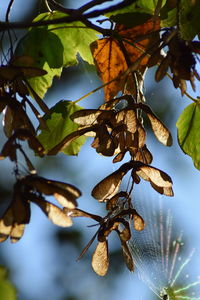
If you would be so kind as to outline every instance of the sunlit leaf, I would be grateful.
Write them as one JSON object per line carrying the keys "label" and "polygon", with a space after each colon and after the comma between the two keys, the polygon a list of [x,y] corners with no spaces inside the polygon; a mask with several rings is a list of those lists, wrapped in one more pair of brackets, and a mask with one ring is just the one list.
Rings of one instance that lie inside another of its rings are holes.
{"label": "sunlit leaf", "polygon": [[98,244],[92,258],[92,267],[95,272],[100,276],[105,276],[108,270],[109,264],[109,257],[108,248],[108,244],[107,240],[105,240],[101,242],[98,242]]}
{"label": "sunlit leaf", "polygon": [[[70,117],[74,113],[82,108],[72,102],[68,101],[61,101],[51,108],[51,115],[46,116],[46,123],[49,130],[42,130],[38,137],[39,140],[42,144],[47,152],[61,142],[65,136],[69,135],[70,133],[74,132],[78,129],[78,125],[73,122]],[[65,154],[72,155],[77,155],[81,147],[85,143],[86,138],[82,136],[83,137],[78,137],[62,150]]]}
{"label": "sunlit leaf", "polygon": [[[77,62],[77,58],[76,57],[79,53],[83,60],[84,60],[91,64],[93,63],[92,57],[89,51],[89,44],[96,39],[96,31],[87,27],[80,21],[74,21],[76,22],[49,25],[43,27],[46,32],[50,32],[56,35],[59,39],[62,45],[63,49],[63,58],[64,66],[68,66],[73,64]],[[54,20],[68,16],[66,14],[58,11],[54,11],[50,13],[43,13],[37,16],[33,21],[48,20]]]}
{"label": "sunlit leaf", "polygon": [[[115,29],[116,33],[120,36],[120,38],[116,38],[112,36],[107,38],[100,39],[96,41],[91,44],[91,49],[97,69],[97,71],[102,80],[104,84],[110,83],[104,87],[106,101],[108,101],[118,94],[119,91],[123,90],[125,83],[127,80],[127,73],[125,76],[125,72],[130,67],[129,64],[135,64],[135,68],[139,68],[141,66],[146,66],[148,62],[148,58],[145,54],[142,58],[142,55],[153,42],[155,48],[157,42],[159,39],[159,35],[153,37],[152,42],[150,38],[141,38],[139,42],[135,42],[136,37],[145,35],[151,33],[156,30],[160,28],[160,23],[157,21],[148,20],[147,22],[141,25],[130,28],[127,28],[123,25],[117,25]],[[129,60],[128,64],[126,57],[128,56]],[[151,52],[153,49],[151,46]]]}
{"label": "sunlit leaf", "polygon": [[[151,0],[145,1],[147,0],[136,0],[131,2],[133,3],[123,8],[107,14],[106,15],[111,17],[112,19],[112,16],[120,17],[121,14],[131,13],[135,13],[135,12],[140,14],[143,13],[141,14],[147,13],[145,14],[153,15],[154,14],[157,3],[157,1]],[[164,6],[166,2],[166,0],[163,0],[162,2],[162,6]],[[139,20],[136,21],[139,22]],[[118,15],[120,16],[117,16]]]}
{"label": "sunlit leaf", "polygon": [[[33,66],[44,69],[48,74],[44,76],[29,80],[30,85],[39,96],[43,98],[47,90],[52,84],[53,79],[55,76],[60,77],[63,67],[71,66],[77,63],[77,54],[79,53],[83,59],[92,64],[92,57],[88,48],[90,43],[96,39],[96,35],[94,30],[86,28],[84,24],[78,21],[68,24],[60,24],[45,26],[38,28],[32,28],[20,41],[16,50],[16,55],[27,55],[33,57],[34,61]],[[66,17],[66,14],[57,11],[49,13],[43,13],[36,17],[33,21],[50,20]]]}
{"label": "sunlit leaf", "polygon": [[192,103],[184,109],[183,113],[180,116],[178,120],[176,125],[178,130],[178,138],[179,144],[182,150],[192,158],[195,166],[198,169],[200,169],[200,142],[199,144],[200,138],[200,104],[198,103]]}

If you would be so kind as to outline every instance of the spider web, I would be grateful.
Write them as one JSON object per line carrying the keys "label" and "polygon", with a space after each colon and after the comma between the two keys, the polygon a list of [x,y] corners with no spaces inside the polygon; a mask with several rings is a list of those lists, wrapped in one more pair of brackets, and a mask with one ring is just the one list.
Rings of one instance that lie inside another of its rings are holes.
{"label": "spider web", "polygon": [[164,204],[165,198],[160,195],[160,199],[152,199],[151,195],[148,199],[146,196],[141,199],[134,198],[134,207],[145,220],[146,226],[144,230],[140,232],[133,229],[132,232],[132,238],[129,242],[129,246],[132,256],[140,277],[157,296],[159,298],[165,300],[187,299],[194,300],[200,299],[200,279],[191,282],[187,272],[191,273],[189,266],[195,250],[190,248],[189,252],[185,252],[185,246],[183,236],[183,232],[177,230],[177,226],[173,218],[172,213]]}

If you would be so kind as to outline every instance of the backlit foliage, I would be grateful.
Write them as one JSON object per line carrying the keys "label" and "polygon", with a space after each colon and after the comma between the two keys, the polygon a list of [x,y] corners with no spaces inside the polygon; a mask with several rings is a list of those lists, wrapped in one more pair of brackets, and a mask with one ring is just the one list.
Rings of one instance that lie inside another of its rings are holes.
{"label": "backlit foliage", "polygon": [[[162,195],[173,196],[172,181],[171,177],[156,166],[152,166],[153,156],[146,143],[146,128],[143,121],[145,116],[149,121],[153,132],[158,141],[166,146],[172,146],[172,138],[168,129],[145,102],[145,96],[143,92],[143,85],[148,68],[156,66],[155,81],[161,81],[170,69],[173,86],[180,89],[182,95],[188,96],[186,82],[187,80],[195,91],[195,81],[200,79],[196,66],[200,49],[200,41],[193,41],[194,36],[199,35],[199,26],[193,21],[189,34],[182,22],[186,21],[188,12],[198,12],[199,5],[198,1],[183,0],[175,1],[134,1],[126,0],[118,4],[112,3],[108,8],[96,10],[96,6],[107,1],[91,1],[77,9],[65,8],[53,0],[45,0],[48,11],[39,15],[31,22],[9,22],[9,15],[12,2],[8,5],[5,22],[0,22],[2,53],[0,71],[0,110],[3,114],[3,129],[7,140],[1,150],[0,159],[8,158],[14,165],[15,181],[12,200],[0,221],[0,242],[4,242],[9,236],[12,242],[16,242],[22,237],[25,226],[30,220],[30,203],[36,203],[54,224],[65,227],[72,226],[72,217],[88,217],[98,222],[99,228],[95,235],[83,251],[81,257],[97,236],[97,246],[92,258],[92,267],[97,274],[103,276],[107,273],[109,262],[108,238],[111,231],[116,231],[119,237],[126,265],[130,270],[134,270],[134,262],[128,246],[132,231],[131,226],[140,231],[144,229],[145,221],[135,209],[131,196],[135,185],[140,183],[141,179],[148,181],[153,189]],[[29,148],[39,157],[56,155],[60,152],[70,155],[77,155],[87,136],[94,138],[91,145],[99,155],[113,157],[113,163],[121,162],[128,153],[128,161],[122,163],[120,167],[100,181],[92,190],[91,195],[100,202],[106,203],[106,215],[102,217],[79,209],[76,199],[81,195],[79,189],[70,184],[44,178],[38,175],[23,145],[26,141]],[[86,62],[94,65],[103,85],[95,90],[103,88],[105,96],[100,107],[93,109],[85,109],[75,104],[87,96],[73,102],[65,100],[58,102],[50,109],[44,100],[44,96],[53,83],[54,77],[60,77],[64,68],[77,64],[77,53]],[[195,108],[184,121],[180,118],[177,124],[179,143],[183,150],[193,158],[195,166],[199,169],[199,149],[197,152],[199,121],[196,114],[199,110],[199,99],[193,99]],[[129,172],[131,180],[130,188],[125,191],[120,189],[122,181]],[[25,35],[14,44],[14,29],[27,29]],[[23,156],[28,171],[25,175],[20,171],[18,153]],[[46,196],[53,196],[61,206],[60,207],[46,200]],[[9,52],[5,55],[4,44],[7,37],[9,41]],[[94,24],[92,18],[99,16],[105,18]],[[102,25],[106,21],[108,25],[107,29]],[[30,118],[31,113],[35,116],[35,121]],[[193,144],[194,148],[188,147],[188,142]],[[102,35],[99,39],[98,34]]]}

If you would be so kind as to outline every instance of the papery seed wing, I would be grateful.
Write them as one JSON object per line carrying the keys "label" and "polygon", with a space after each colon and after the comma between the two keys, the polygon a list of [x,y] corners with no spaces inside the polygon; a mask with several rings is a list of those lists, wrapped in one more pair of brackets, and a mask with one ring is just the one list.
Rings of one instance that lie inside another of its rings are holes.
{"label": "papery seed wing", "polygon": [[101,242],[98,242],[97,246],[93,254],[92,259],[92,267],[95,272],[100,276],[105,276],[108,270],[109,264],[109,257],[108,248],[108,244],[107,240],[105,240]]}
{"label": "papery seed wing", "polygon": [[10,238],[12,243],[15,243],[19,241],[23,235],[24,234],[25,224],[20,224],[14,223],[12,229],[10,233]]}
{"label": "papery seed wing", "polygon": [[94,187],[92,191],[92,196],[96,199],[101,202],[106,201],[110,198],[116,193],[118,192],[122,179],[125,173],[124,171],[119,169],[111,174],[105,178]]}
{"label": "papery seed wing", "polygon": [[59,226],[64,227],[68,227],[72,225],[72,222],[71,218],[66,215],[60,208],[53,204],[41,198],[37,197],[32,197],[30,200],[39,206],[52,223]]}
{"label": "papery seed wing", "polygon": [[3,216],[0,220],[0,242],[2,242],[6,240],[10,234],[10,233],[12,229],[12,225],[14,220],[13,215],[13,213],[12,206],[9,206],[9,207],[6,211]]}

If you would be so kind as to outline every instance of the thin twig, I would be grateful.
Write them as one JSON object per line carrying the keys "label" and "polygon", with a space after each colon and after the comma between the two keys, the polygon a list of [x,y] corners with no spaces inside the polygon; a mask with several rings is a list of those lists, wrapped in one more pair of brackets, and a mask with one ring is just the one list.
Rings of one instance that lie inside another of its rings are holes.
{"label": "thin twig", "polygon": [[[24,28],[43,26],[55,24],[68,23],[75,21],[83,21],[89,18],[94,18],[109,12],[113,12],[114,11],[125,7],[129,5],[134,3],[136,0],[124,0],[124,1],[118,4],[103,9],[95,10],[86,14],[80,14],[78,10],[79,9],[75,10],[65,8],[65,12],[69,14],[70,13],[71,15],[56,19],[50,20],[45,20],[34,22],[0,22],[0,31],[2,31],[10,29],[26,29]],[[98,27],[98,31],[105,35],[110,35],[111,31],[107,29],[104,29],[100,27]],[[48,0],[50,1],[56,3],[56,2],[52,0]]]}

